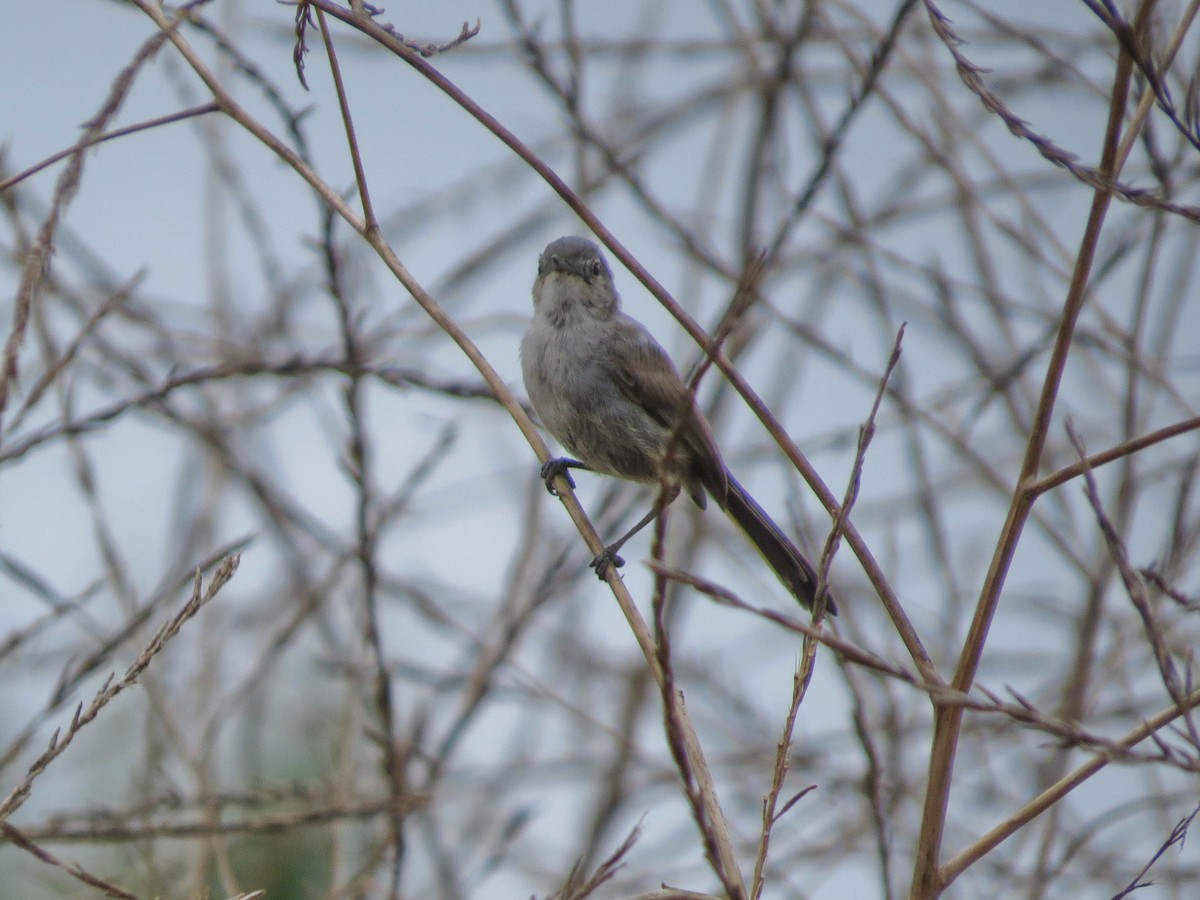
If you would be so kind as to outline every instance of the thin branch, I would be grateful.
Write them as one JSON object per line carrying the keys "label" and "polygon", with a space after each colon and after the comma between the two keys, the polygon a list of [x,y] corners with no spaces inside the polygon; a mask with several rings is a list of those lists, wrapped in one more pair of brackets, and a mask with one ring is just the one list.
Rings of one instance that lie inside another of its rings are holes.
{"label": "thin branch", "polygon": [[1150,870],[1169,849],[1177,845],[1182,849],[1183,844],[1190,825],[1200,811],[1199,805],[1186,816],[1176,823],[1170,834],[1134,879],[1121,891],[1113,896],[1112,900],[1120,900],[1131,895],[1135,891],[1142,888],[1151,886],[1154,882],[1144,881]]}
{"label": "thin branch", "polygon": [[80,142],[51,156],[0,182],[0,192],[7,190],[57,162],[89,148],[105,142],[166,125],[218,111],[217,105],[210,102],[100,134],[94,134],[89,131]]}
{"label": "thin branch", "polygon": [[99,890],[106,896],[123,900],[140,900],[137,896],[116,885],[89,872],[77,863],[67,864],[31,840],[19,830],[6,821],[0,821],[0,834],[15,846],[29,853],[43,863],[63,871],[81,882]]}
{"label": "thin branch", "polygon": [[82,728],[94,721],[104,707],[124,690],[134,685],[153,660],[179,632],[184,624],[188,621],[222,589],[236,571],[240,561],[240,553],[223,560],[211,576],[207,590],[202,591],[200,572],[196,573],[191,597],[178,613],[164,623],[140,655],[115,684],[111,673],[84,710],[83,703],[79,704],[65,732],[56,728],[47,748],[30,766],[27,772],[0,803],[0,822],[4,821],[28,799],[34,782],[68,747]]}
{"label": "thin branch", "polygon": [[368,232],[377,231],[379,227],[370,198],[369,190],[351,113],[341,72],[331,34],[324,13],[318,7],[316,12],[329,63],[331,74],[336,91],[355,175],[356,182],[363,209],[363,221]]}
{"label": "thin branch", "polygon": [[1027,489],[1032,495],[1037,496],[1062,485],[1092,470],[1133,455],[1149,447],[1187,433],[1200,430],[1200,416],[1196,416],[1156,430],[1140,437],[1129,440],[1064,467],[1030,484]]}

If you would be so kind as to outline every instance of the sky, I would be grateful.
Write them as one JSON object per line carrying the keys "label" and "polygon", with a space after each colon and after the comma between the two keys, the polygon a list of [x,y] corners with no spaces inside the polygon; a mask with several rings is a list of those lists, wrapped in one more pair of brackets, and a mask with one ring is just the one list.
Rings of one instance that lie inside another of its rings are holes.
{"label": "sky", "polygon": [[[929,439],[921,466],[936,492],[952,575],[933,551],[901,409],[888,403],[861,485],[860,526],[942,665],[957,653],[1001,524],[1025,437],[1010,425],[1032,408],[1044,361],[1091,195],[994,120],[962,86],[945,51],[919,15],[887,81],[849,133],[833,176],[788,242],[783,269],[768,291],[769,326],[739,364],[837,496],[846,489],[858,436],[900,322],[906,322],[902,379],[961,443]],[[124,414],[84,439],[86,467],[63,440],[0,467],[0,548],[66,597],[99,595],[92,622],[53,636],[0,693],[15,722],[42,708],[53,667],[129,613],[121,598],[143,602],[219,546],[249,540],[222,625],[238,630],[227,654],[180,651],[196,671],[221,659],[219,687],[255,673],[264,634],[287,614],[297,572],[318,573],[356,525],[341,382],[315,377],[179,393],[180,408],[223,428],[239,458],[297,509],[295,558],[249,489],[177,421],[151,412]],[[231,123],[207,116],[124,137],[88,153],[82,187],[65,214],[52,272],[91,308],[124,287],[147,317],[101,326],[59,396],[50,391],[14,429],[18,442],[72,409],[88,413],[182,372],[250,360],[330,359],[342,352],[336,310],[323,287],[320,207],[302,180]],[[523,397],[517,353],[539,250],[554,237],[586,230],[540,179],[530,176],[501,143],[408,67],[342,28],[335,31],[365,169],[385,235],[408,270],[468,332],[511,388]],[[560,551],[577,564],[583,551],[559,506],[539,488],[535,455],[500,408],[408,387],[369,383],[364,398],[376,485],[407,506],[380,538],[397,595],[434,596],[448,614],[445,632],[398,603],[383,622],[401,667],[440,674],[469,657],[493,595],[521,580],[524,540],[536,525],[538,565]],[[576,27],[587,49],[581,108],[616,143],[679,113],[636,163],[654,198],[701,237],[723,265],[737,266],[746,156],[758,110],[734,100],[728,55],[708,44],[723,25],[721,4],[579,4]],[[1119,206],[1101,243],[1099,274],[1066,379],[1049,457],[1056,467],[1073,458],[1061,425],[1070,414],[1095,451],[1122,434],[1120,344],[1141,277],[1154,281],[1145,346],[1167,348],[1151,365],[1140,433],[1193,413],[1198,357],[1183,336],[1200,332],[1188,258],[1195,228],[1168,219],[1156,254],[1139,255],[1152,225]],[[0,141],[8,174],[69,146],[153,28],[128,4],[63,0],[10,15],[0,75]],[[1030,126],[1093,165],[1103,123],[1109,56],[1103,42],[1071,38],[1092,20],[1080,4],[1006,6],[1007,21],[1039,28],[1050,50],[996,34],[968,3],[954,8],[972,57]],[[1082,599],[1075,563],[1103,551],[1080,491],[1051,497],[1018,554],[1009,589],[1018,607],[999,620],[984,676],[1049,699]],[[577,186],[603,167],[572,144],[569,117],[519,59],[498,5],[456,2],[391,4],[383,18],[411,38],[447,40],[478,19],[480,35],[433,63]],[[294,74],[291,8],[278,4],[222,1],[205,8],[302,119],[316,169],[357,208],[352,170],[318,33],[310,31],[306,92]],[[479,384],[476,371],[346,227],[335,230],[353,308],[373,364],[417,371],[440,383]],[[693,603],[680,627],[694,669],[748,698],[747,721],[771,721],[790,693],[796,637],[723,609]],[[783,110],[785,138],[767,155],[757,238],[763,240],[818,162],[813,122],[835,122],[857,77],[834,42],[816,42],[799,64],[804,88]],[[730,281],[694,263],[638,191],[606,182],[587,196],[600,217],[707,329],[731,296]],[[830,522],[797,474],[776,463],[762,426],[708,377],[700,399],[724,406],[716,425],[730,467],[817,552]],[[542,636],[572,628],[615,658],[634,651],[624,623],[598,583],[580,579],[564,590]],[[124,126],[205,102],[203,87],[173,52],[165,52],[139,76],[115,123]],[[1171,526],[1180,456],[1173,446],[1151,454],[1129,537],[1141,563],[1154,559]],[[324,671],[354,633],[352,612],[331,602],[268,685],[303,706],[306,690],[278,673]],[[714,539],[700,565],[778,610],[790,601],[730,531],[703,519]],[[847,689],[823,658],[802,732],[835,758],[847,726]],[[615,267],[622,300],[687,369],[696,346],[626,270]],[[67,343],[82,326],[68,303],[49,303],[21,357],[23,391],[38,377],[45,341]],[[191,39],[244,105],[279,134],[285,129],[264,93],[192,30]],[[878,607],[843,599],[857,637],[890,659],[905,659]],[[509,681],[557,691],[554,639],[521,648]],[[46,601],[7,578],[0,633],[38,620]],[[886,21],[891,7],[867,4],[828,11],[866,59],[865,23]],[[480,766],[496,733],[519,744],[521,715],[500,713],[461,753]],[[71,801],[88,771],[40,789],[31,808],[41,814]],[[569,792],[547,799],[537,828],[550,845],[577,798]],[[844,598],[869,597],[861,571],[844,548],[833,569]],[[610,484],[580,477],[580,500],[606,529]],[[21,185],[28,209],[45,210],[61,163]],[[545,36],[559,33],[558,4],[521,5]],[[824,875],[825,897],[858,887],[862,874],[847,866]],[[642,34],[678,50],[618,54],[607,45]],[[1009,410],[978,372],[988,367],[1015,379]],[[1086,811],[1137,785],[1117,780],[1080,803]],[[131,583],[105,584],[105,551],[118,554]],[[645,599],[653,580],[637,562],[625,570],[634,595]],[[867,252],[846,236],[851,206],[864,214]],[[5,322],[20,273],[0,268]],[[329,579],[330,597],[352,597],[343,576]],[[1134,159],[1130,180],[1147,183],[1145,159]],[[1191,178],[1196,164],[1180,152],[1178,171]],[[533,890],[509,871],[502,888]],[[433,702],[416,691],[406,714]],[[97,502],[81,488],[89,465]],[[999,306],[1010,312],[1002,329],[990,315]],[[645,559],[648,539],[627,556]]]}

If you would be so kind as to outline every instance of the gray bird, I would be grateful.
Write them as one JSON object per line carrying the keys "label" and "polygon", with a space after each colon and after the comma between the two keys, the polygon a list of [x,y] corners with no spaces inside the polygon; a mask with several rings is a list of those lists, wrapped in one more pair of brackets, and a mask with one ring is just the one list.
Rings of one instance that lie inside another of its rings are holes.
{"label": "gray bird", "polygon": [[[560,473],[570,481],[569,468],[578,468],[667,488],[666,500],[593,560],[592,565],[602,578],[609,565],[624,565],[617,551],[634,534],[654,519],[683,489],[701,509],[710,495],[747,536],[791,593],[806,607],[812,608],[818,576],[803,555],[726,468],[711,430],[665,351],[641,324],[622,312],[608,264],[594,242],[570,235],[551,242],[541,255],[533,289],[534,317],[519,348],[524,382],[534,409],[547,429],[576,459],[551,459],[541,470],[548,489]],[[827,609],[836,615],[836,606],[827,592]]]}

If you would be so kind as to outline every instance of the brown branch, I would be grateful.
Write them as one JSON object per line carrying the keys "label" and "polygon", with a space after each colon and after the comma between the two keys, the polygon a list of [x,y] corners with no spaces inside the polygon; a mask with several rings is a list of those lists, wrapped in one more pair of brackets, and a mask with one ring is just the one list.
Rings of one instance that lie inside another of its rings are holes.
{"label": "brown branch", "polygon": [[1163,629],[1151,607],[1144,583],[1130,561],[1124,542],[1104,509],[1092,469],[1087,464],[1086,448],[1069,420],[1066,425],[1070,440],[1084,467],[1085,493],[1095,515],[1109,553],[1125,587],[1127,593],[1142,622],[1145,635],[1152,652],[1166,691],[1181,709],[1193,745],[1200,747],[1200,736],[1193,721],[1184,708],[1186,689],[1171,655]]}
{"label": "brown branch", "polygon": [[28,799],[34,782],[68,747],[82,728],[94,721],[104,707],[119,694],[136,683],[152,661],[179,632],[183,625],[188,621],[223,588],[236,571],[241,557],[235,554],[222,561],[211,577],[207,590],[202,591],[200,572],[196,573],[191,597],[177,613],[163,624],[139,656],[115,684],[111,673],[86,708],[80,702],[65,732],[56,729],[47,748],[30,766],[27,772],[0,803],[0,822],[4,821]]}
{"label": "brown branch", "polygon": [[1092,470],[1112,462],[1126,458],[1156,444],[1193,431],[1200,430],[1200,415],[1177,422],[1134,439],[1125,441],[1107,450],[1099,452],[1039,479],[1028,486],[1028,490],[1032,495],[1037,496],[1062,485]]}
{"label": "brown branch", "polygon": [[[1168,725],[1182,714],[1181,706],[1174,703],[1167,708],[1145,719],[1143,723],[1112,742],[1110,746],[1039,794],[1006,819],[941,866],[938,873],[938,882],[944,889],[968,868],[1055,804],[1127,751]],[[1185,700],[1184,709],[1191,710],[1200,705],[1200,690],[1192,692]]]}
{"label": "brown branch", "polygon": [[[56,823],[23,828],[22,832],[30,839],[47,843],[132,843],[164,839],[189,839],[222,835],[251,834],[287,834],[299,828],[322,827],[341,822],[366,821],[395,813],[395,801],[389,798],[384,800],[347,802],[331,805],[313,805],[295,812],[255,816],[233,821],[213,821],[206,819],[126,825],[121,823],[70,826]],[[401,808],[407,813],[428,805],[429,796],[417,794],[402,798]]]}
{"label": "brown branch", "polygon": [[[1105,186],[1096,190],[1064,305],[1017,483],[958,663],[952,685],[964,694],[971,689],[1010,565],[1036,497],[1028,488],[1039,468],[1075,328],[1087,294],[1086,290],[1102,227],[1112,194]],[[943,886],[939,881],[938,863],[963,712],[959,707],[935,709],[935,725],[923,816],[911,889],[914,900],[938,896]],[[1107,184],[1118,175],[1118,145],[1131,77],[1131,61],[1121,53],[1116,67],[1100,169]],[[926,0],[935,31],[944,24],[939,11]],[[969,87],[977,80],[969,69],[958,63]],[[1139,11],[1139,19],[1149,16],[1154,2],[1145,2]],[[959,62],[953,39],[946,37],[947,44]]]}
{"label": "brown branch", "polygon": [[76,879],[103,892],[105,896],[125,900],[140,900],[137,896],[116,885],[89,872],[77,863],[67,864],[37,844],[8,822],[0,820],[0,834],[15,846],[29,853],[40,861],[65,872]]}
{"label": "brown branch", "polygon": [[217,111],[217,105],[210,102],[100,134],[89,132],[78,142],[70,147],[52,155],[8,178],[0,181],[0,192],[7,190],[57,162],[89,148],[105,142]]}
{"label": "brown branch", "polygon": [[[982,70],[968,59],[959,48],[965,42],[954,32],[949,20],[932,0],[923,0],[933,29],[951,54],[963,83],[978,96],[986,109],[1000,118],[1012,134],[1030,143],[1043,158],[1067,171],[1077,179],[1093,188],[1098,194],[1115,195],[1135,205],[1166,211],[1183,217],[1194,222],[1200,222],[1200,207],[1175,204],[1157,196],[1151,191],[1126,185],[1116,179],[1119,169],[1107,168],[1103,162],[1096,169],[1078,163],[1074,154],[1060,147],[1050,139],[1030,129],[1025,121],[1009,110],[1000,98],[987,87],[981,75]],[[1143,3],[1139,8],[1139,18],[1145,18],[1141,12],[1147,4]],[[1122,47],[1121,58],[1129,61],[1129,57]]]}
{"label": "brown branch", "polygon": [[[174,25],[164,19],[163,30],[153,35],[142,44],[131,63],[118,75],[98,113],[88,122],[83,136],[69,151],[70,161],[57,180],[53,194],[50,211],[44,220],[33,246],[26,251],[22,275],[15,302],[11,328],[0,361],[0,424],[7,405],[11,388],[17,379],[19,370],[18,359],[37,295],[48,269],[60,221],[81,184],[86,149],[99,140],[110,120],[116,115],[132,87],[136,74],[162,47]],[[4,431],[0,427],[0,440]]]}

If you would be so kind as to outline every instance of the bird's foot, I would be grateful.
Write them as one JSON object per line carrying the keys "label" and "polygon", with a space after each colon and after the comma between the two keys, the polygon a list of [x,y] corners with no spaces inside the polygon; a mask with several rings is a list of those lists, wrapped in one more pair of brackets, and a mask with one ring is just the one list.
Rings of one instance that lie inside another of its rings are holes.
{"label": "bird's foot", "polygon": [[570,468],[580,468],[584,467],[579,461],[564,457],[550,459],[541,467],[540,475],[549,493],[555,496],[559,496],[559,492],[553,485],[555,478],[562,475],[572,490],[577,486],[569,472]]}
{"label": "bird's foot", "polygon": [[615,552],[614,548],[606,548],[593,559],[589,566],[595,570],[597,575],[601,580],[605,579],[609,567],[620,568],[625,565],[625,560]]}

